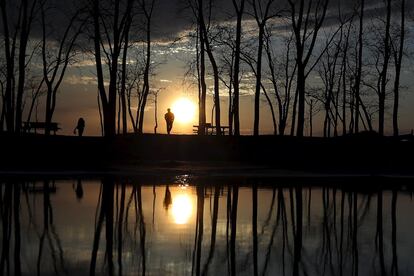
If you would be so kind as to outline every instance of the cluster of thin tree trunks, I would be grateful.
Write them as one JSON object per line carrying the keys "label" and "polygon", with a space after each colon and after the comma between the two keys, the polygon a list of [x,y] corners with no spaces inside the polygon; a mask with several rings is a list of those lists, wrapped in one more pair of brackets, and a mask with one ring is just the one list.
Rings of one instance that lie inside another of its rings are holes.
{"label": "cluster of thin tree trunks", "polygon": [[[397,247],[397,203],[399,191],[394,189],[386,198],[382,190],[362,195],[357,192],[348,192],[335,188],[321,188],[317,194],[312,188],[293,186],[289,188],[274,187],[267,190],[271,196],[262,224],[258,223],[259,195],[257,185],[249,188],[251,196],[251,248],[246,258],[237,248],[243,242],[238,235],[238,214],[240,210],[239,193],[240,185],[218,185],[212,186],[196,185],[196,221],[194,225],[194,242],[191,255],[191,270],[193,275],[208,275],[214,268],[211,264],[218,247],[225,247],[226,268],[229,275],[237,275],[241,270],[239,260],[249,258],[254,275],[266,274],[273,257],[278,256],[283,267],[283,274],[302,275],[309,275],[315,265],[316,271],[342,275],[356,275],[363,270],[361,249],[366,246],[366,237],[362,234],[365,223],[370,221],[372,213],[377,218],[373,220],[375,252],[369,252],[372,258],[372,265],[380,269],[382,275],[399,275]],[[137,267],[142,276],[152,270],[147,265],[148,250],[151,246],[147,236],[147,229],[150,224],[154,225],[156,190],[153,185],[152,217],[144,217],[144,208],[141,184],[116,183],[112,180],[106,178],[101,185],[95,215],[95,224],[90,254],[89,274],[94,275],[103,268],[109,275],[124,274],[124,251],[131,245],[135,255],[139,256]],[[29,222],[38,232],[38,243],[36,273],[40,276],[45,269],[40,264],[50,253],[55,273],[66,272],[64,253],[55,217],[51,191],[56,187],[54,181],[46,181],[42,183],[0,183],[0,204],[2,231],[2,240],[0,264],[0,273],[7,275],[22,275],[22,235],[25,222],[21,212],[27,212]],[[303,242],[314,226],[320,229],[317,256],[302,254],[308,250]],[[32,189],[39,189],[42,205],[41,212],[35,212],[35,206],[28,193]],[[388,219],[390,220],[391,246],[389,254],[385,254],[385,231]],[[225,210],[225,233],[220,234],[217,230],[219,214],[219,209]],[[225,235],[225,244],[216,244],[217,235]],[[322,203],[318,210],[310,210],[314,201]],[[266,253],[258,260],[259,245]],[[98,259],[104,259],[102,268],[97,267]],[[43,218],[43,223],[36,224],[37,217]],[[209,236],[203,231],[211,227]],[[310,260],[314,259],[320,260],[314,263]],[[209,220],[209,226],[203,225]],[[275,241],[280,235],[281,241]],[[273,251],[282,252],[275,255]],[[226,206],[218,206],[224,202]],[[83,185],[79,180],[77,185]],[[99,254],[100,250],[106,254]],[[391,207],[385,208],[388,203]],[[314,219],[315,213],[318,219]]]}
{"label": "cluster of thin tree trunks", "polygon": [[[228,122],[230,135],[240,135],[240,97],[248,85],[254,100],[253,134],[259,136],[261,102],[263,97],[270,110],[274,134],[303,136],[308,125],[308,134],[312,135],[314,114],[323,112],[323,135],[327,137],[369,130],[384,135],[388,108],[392,104],[392,128],[394,136],[399,134],[398,120],[401,70],[404,56],[406,9],[405,0],[384,0],[378,8],[366,5],[365,0],[331,2],[327,0],[309,1],[247,0],[232,0],[231,24],[226,24],[215,18],[219,8],[213,5],[212,0],[185,0],[185,7],[192,15],[195,23],[190,42],[196,49],[193,64],[189,70],[196,83],[199,99],[199,126],[206,126],[206,104],[208,88],[212,88],[216,134],[221,135],[221,103],[220,90],[224,87],[228,92]],[[25,0],[13,1],[1,0],[0,5],[3,31],[1,88],[2,98],[0,130],[14,133],[22,133],[22,122],[31,120],[41,95],[45,95],[45,125],[52,123],[57,103],[57,95],[68,68],[82,51],[81,40],[89,40],[94,47],[87,50],[94,56],[102,134],[108,136],[128,132],[129,123],[135,133],[143,133],[145,108],[153,97],[156,104],[159,91],[150,81],[155,69],[152,43],[153,15],[157,10],[157,0],[130,0],[104,1],[95,0],[75,6],[61,25],[59,33],[52,27],[59,11],[47,0]],[[41,60],[41,77],[31,78],[29,65],[34,58]],[[40,29],[40,42],[33,48],[31,36],[36,26]],[[251,18],[255,24],[254,36],[247,29],[245,22]],[[334,23],[327,21],[327,13],[332,14]],[[205,127],[199,127],[199,135],[205,135]],[[322,81],[319,85],[310,80],[317,77]],[[283,55],[278,54],[276,48],[283,48]],[[253,80],[246,81],[246,75],[253,75]],[[45,133],[50,135],[50,129],[46,128]],[[156,120],[155,133],[159,124]],[[378,127],[373,127],[376,120]]]}

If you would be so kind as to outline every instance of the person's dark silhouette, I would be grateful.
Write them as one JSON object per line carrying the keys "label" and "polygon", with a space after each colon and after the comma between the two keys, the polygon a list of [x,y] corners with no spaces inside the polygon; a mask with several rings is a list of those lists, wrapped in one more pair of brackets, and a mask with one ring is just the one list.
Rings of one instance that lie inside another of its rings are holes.
{"label": "person's dark silhouette", "polygon": [[172,200],[171,193],[169,189],[169,188],[168,184],[166,187],[165,195],[163,203],[165,209],[168,210],[169,206],[172,204]]}
{"label": "person's dark silhouette", "polygon": [[164,117],[165,117],[166,122],[167,126],[167,133],[170,134],[173,124],[174,120],[174,115],[171,111],[169,107],[167,110],[167,112]]}
{"label": "person's dark silhouette", "polygon": [[85,126],[85,121],[82,117],[80,118],[79,119],[77,125],[74,130],[74,134],[76,134],[76,130],[78,132],[78,136],[82,137]]}

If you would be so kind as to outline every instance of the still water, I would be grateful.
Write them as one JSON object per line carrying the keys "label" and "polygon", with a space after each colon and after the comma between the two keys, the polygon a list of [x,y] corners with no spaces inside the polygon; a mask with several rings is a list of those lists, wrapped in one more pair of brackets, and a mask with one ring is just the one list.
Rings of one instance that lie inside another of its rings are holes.
{"label": "still water", "polygon": [[194,181],[183,175],[169,181],[149,181],[102,179],[98,180],[85,179],[26,181],[4,181],[0,183],[1,245],[0,275],[232,275],[414,275],[414,237],[414,218],[412,193],[400,188],[359,192],[328,185],[291,185],[277,181],[263,185],[258,181]]}

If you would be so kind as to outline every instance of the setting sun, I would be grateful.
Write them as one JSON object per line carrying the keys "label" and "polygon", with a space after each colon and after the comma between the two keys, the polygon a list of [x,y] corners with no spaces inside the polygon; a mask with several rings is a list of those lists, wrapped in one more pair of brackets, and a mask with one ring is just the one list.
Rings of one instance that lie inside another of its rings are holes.
{"label": "setting sun", "polygon": [[173,104],[171,109],[175,116],[175,120],[180,123],[187,123],[192,122],[195,118],[196,109],[196,105],[190,100],[186,98],[181,98],[176,101]]}

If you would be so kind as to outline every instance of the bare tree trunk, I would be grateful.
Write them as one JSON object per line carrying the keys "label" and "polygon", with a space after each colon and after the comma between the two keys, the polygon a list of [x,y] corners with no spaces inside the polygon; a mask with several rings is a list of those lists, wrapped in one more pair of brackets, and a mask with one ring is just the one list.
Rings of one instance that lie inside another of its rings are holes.
{"label": "bare tree trunk", "polygon": [[387,0],[387,6],[386,25],[385,29],[384,48],[384,54],[383,67],[380,75],[381,79],[381,84],[379,94],[378,122],[378,131],[381,136],[384,135],[384,130],[385,108],[386,88],[387,82],[387,78],[389,61],[391,52],[390,45],[390,34],[391,12],[391,0]]}
{"label": "bare tree trunk", "polygon": [[304,65],[298,60],[298,76],[297,80],[298,100],[298,118],[296,135],[299,137],[302,137],[304,133],[305,113],[305,81],[306,81],[304,69]]}
{"label": "bare tree trunk", "polygon": [[359,106],[360,90],[361,82],[362,66],[363,44],[363,30],[364,18],[365,0],[360,0],[360,17],[359,26],[358,47],[359,47],[358,52],[357,69],[357,73],[355,78],[354,91],[355,94],[354,99],[356,99],[354,109],[354,125],[353,130],[354,134],[359,132],[359,111],[360,113]]}
{"label": "bare tree trunk", "polygon": [[342,61],[342,94],[342,125],[342,135],[346,135],[347,131],[347,122],[346,118],[347,112],[346,113],[347,92],[347,83],[346,79],[347,65],[348,52],[349,48],[349,41],[350,33],[352,28],[352,24],[350,23],[348,28],[346,37],[345,44],[342,51],[343,52]]}
{"label": "bare tree trunk", "polygon": [[368,129],[371,131],[373,131],[372,122],[372,120],[365,105],[362,101],[360,97],[359,99],[359,103],[363,112],[368,125]]}
{"label": "bare tree trunk", "polygon": [[4,92],[4,83],[2,82],[0,82],[1,90],[1,94],[2,106],[0,118],[0,132],[3,132],[4,128],[3,129],[4,125],[5,114],[6,108],[6,104]]}
{"label": "bare tree trunk", "polygon": [[[109,24],[113,29],[104,28],[105,35],[102,36],[100,27],[102,22],[100,21],[105,19],[101,13],[99,0],[93,0],[93,11],[94,41],[94,50],[97,73],[98,89],[102,102],[104,129],[104,134],[109,137],[114,136],[116,132],[116,109],[117,95],[118,73],[118,69],[121,46],[125,38],[125,32],[130,32],[125,23],[127,19],[130,15],[134,1],[132,0],[128,0],[124,12],[120,19],[120,0],[114,1],[113,13],[105,16],[109,17],[109,16],[113,17],[113,21]],[[104,84],[104,79],[102,63],[102,51],[104,51],[106,56],[109,72],[109,78],[108,97],[106,94],[106,90]],[[104,50],[106,49],[101,50],[101,47],[105,47],[105,45],[108,45],[110,51]]]}
{"label": "bare tree trunk", "polygon": [[[294,69],[292,75],[289,73],[290,45],[291,39],[288,41],[286,57],[286,62],[284,65],[284,79],[285,83],[284,92],[284,98],[282,102],[282,100],[278,86],[276,73],[275,66],[273,59],[271,41],[271,35],[270,31],[267,31],[265,49],[267,57],[268,64],[270,71],[271,76],[271,80],[277,102],[278,107],[279,127],[278,125],[279,135],[284,135],[285,130],[286,126],[286,122],[288,117],[290,105],[290,100],[291,86],[293,78],[291,76],[293,76],[296,70],[296,66]],[[267,99],[268,97],[266,92],[262,84],[262,88]],[[273,108],[271,105],[272,116],[274,119]],[[275,128],[274,135],[278,134]],[[276,122],[274,122],[274,127],[276,127]],[[271,106],[270,99],[268,100],[268,101]]]}
{"label": "bare tree trunk", "polygon": [[229,71],[230,82],[228,86],[229,91],[228,112],[228,113],[229,135],[232,136],[233,134],[234,111],[233,98],[233,83],[234,85],[233,75],[234,63],[235,53],[233,49],[232,53],[232,57],[230,67],[230,73]]}
{"label": "bare tree trunk", "polygon": [[293,106],[292,117],[291,127],[290,136],[294,136],[295,128],[296,124],[297,106],[298,93],[298,89],[296,87],[295,93]]}
{"label": "bare tree trunk", "polygon": [[121,84],[120,99],[122,114],[122,134],[126,134],[128,130],[127,127],[127,114],[126,93],[126,77],[127,71],[127,58],[129,43],[129,31],[131,23],[132,20],[130,14],[127,19],[127,25],[125,35],[125,39],[123,53],[122,63],[122,67]]}
{"label": "bare tree trunk", "polygon": [[102,103],[103,123],[103,132],[105,136],[112,136],[116,133],[114,132],[115,127],[114,125],[112,129],[110,126],[115,120],[112,121],[108,115],[109,104],[115,104],[113,103],[108,103],[108,99],[106,95],[106,92],[104,84],[103,72],[101,54],[101,46],[100,44],[102,40],[100,30],[100,13],[99,0],[94,0],[93,5],[94,34],[94,40],[95,60],[97,72],[98,89],[100,97]]}
{"label": "bare tree trunk", "polygon": [[259,43],[258,47],[257,60],[256,77],[256,81],[254,107],[254,129],[253,133],[255,137],[259,135],[259,131],[260,109],[260,93],[261,89],[262,63],[263,42],[264,32],[264,24],[259,24],[259,32],[258,43]]}
{"label": "bare tree trunk", "polygon": [[110,136],[115,136],[116,132],[116,117],[117,95],[118,73],[119,59],[121,47],[120,48],[121,36],[121,30],[119,29],[120,5],[120,1],[116,0],[114,3],[114,10],[112,26],[113,26],[112,33],[113,31],[113,43],[111,55],[111,62],[109,66],[109,72],[110,80],[109,78],[108,97],[108,103],[104,117],[105,127],[108,131]]}
{"label": "bare tree trunk", "polygon": [[[52,51],[48,51],[47,42],[47,33],[46,10],[49,8],[44,1],[41,6],[42,41],[42,48],[41,46],[42,54],[43,78],[47,89],[46,104],[45,108],[46,110],[45,119],[46,125],[45,132],[46,136],[50,134],[50,124],[52,120],[56,105],[56,95],[65,74],[70,61],[71,61],[71,53],[77,39],[82,30],[83,24],[80,25],[72,36],[70,32],[78,16],[78,11],[73,15],[68,23],[62,36],[59,41],[58,51],[53,56]],[[17,124],[17,117],[16,122]]]}
{"label": "bare tree trunk", "polygon": [[154,117],[155,123],[154,130],[154,134],[157,134],[158,122],[157,112],[158,102],[158,93],[155,93],[154,106]]}
{"label": "bare tree trunk", "polygon": [[134,116],[133,115],[131,105],[131,98],[130,93],[131,93],[130,91],[127,97],[128,107],[128,112],[130,119],[133,129],[134,133],[137,133],[137,129]]}
{"label": "bare tree trunk", "polygon": [[394,136],[398,136],[399,134],[398,120],[399,98],[399,91],[401,71],[402,61],[404,49],[405,33],[405,0],[401,0],[401,11],[400,18],[401,16],[400,33],[400,37],[398,53],[396,50],[394,55],[395,63],[395,71],[394,90],[394,94],[393,115],[393,132]]}
{"label": "bare tree trunk", "polygon": [[309,136],[312,137],[313,135],[313,101],[311,98],[309,108]]}
{"label": "bare tree trunk", "polygon": [[[11,38],[9,30],[8,13],[6,4],[6,0],[1,0],[0,4],[3,29],[4,45],[6,61],[6,71],[7,69],[6,78],[6,84],[4,100],[5,112],[4,110],[6,125],[6,130],[9,132],[14,132],[15,123],[14,97],[14,93],[13,89],[14,83],[14,58],[16,47],[15,43],[16,39],[14,35],[14,37],[11,45],[10,46]],[[18,22],[16,28],[19,27],[21,15],[21,10],[19,14]],[[16,33],[17,36],[17,30]]]}
{"label": "bare tree trunk", "polygon": [[138,131],[141,135],[143,132],[143,126],[145,111],[147,100],[150,90],[149,76],[150,72],[151,60],[151,22],[154,5],[155,0],[151,0],[149,8],[146,4],[146,0],[142,0],[141,6],[145,16],[146,20],[146,63],[144,73],[143,97],[142,102],[139,119]]}
{"label": "bare tree trunk", "polygon": [[261,87],[262,87],[266,100],[268,103],[271,113],[273,129],[274,129],[273,134],[276,135],[277,135],[277,126],[275,113],[273,105],[271,100],[265,88],[264,88],[262,84]]}
{"label": "bare tree trunk", "polygon": [[[212,51],[211,46],[209,39],[206,25],[203,17],[200,17],[199,20],[202,33],[204,36],[205,49],[210,61],[211,65],[212,65],[214,84],[214,95],[215,117],[215,121],[216,133],[217,135],[221,135],[221,127],[220,120],[221,122],[220,111],[220,106],[219,83],[219,76],[218,67],[214,56]],[[209,6],[211,10],[211,0]]]}
{"label": "bare tree trunk", "polygon": [[205,135],[206,115],[206,96],[207,90],[205,78],[205,40],[201,25],[201,18],[203,18],[203,0],[198,0],[198,24],[200,53],[199,54],[200,61],[199,62],[200,70],[199,68],[200,76],[200,85],[201,91],[199,102],[199,124],[198,135]]}
{"label": "bare tree trunk", "polygon": [[29,110],[26,121],[29,122],[31,119],[32,113],[37,101],[42,87],[44,83],[44,77],[39,84],[36,90],[37,91],[33,93],[32,99]]}
{"label": "bare tree trunk", "polygon": [[103,118],[102,114],[101,101],[99,91],[97,97],[98,107],[99,115],[101,131],[101,135],[104,136],[104,131]]}
{"label": "bare tree trunk", "polygon": [[[26,52],[28,39],[30,30],[31,20],[32,14],[28,15],[28,0],[22,0],[21,5],[22,3],[22,20],[20,36],[19,43],[20,41],[19,49],[18,72],[19,70],[18,79],[17,94],[16,101],[16,105],[15,132],[19,132],[22,124],[22,112],[23,112],[22,108],[24,89],[25,82],[26,64]],[[33,3],[32,11],[33,11],[36,0]]]}
{"label": "bare tree trunk", "polygon": [[239,84],[240,65],[241,43],[242,19],[244,11],[244,6],[245,0],[240,0],[240,5],[237,5],[236,0],[232,0],[237,15],[235,49],[234,72],[233,82],[234,90],[233,106],[234,126],[234,133],[237,137],[240,135],[239,100],[240,91]]}
{"label": "bare tree trunk", "polygon": [[253,0],[252,2],[254,13],[255,20],[259,29],[258,40],[258,46],[256,68],[256,84],[255,88],[254,109],[254,122],[253,133],[255,137],[259,135],[260,107],[260,95],[262,80],[262,59],[264,42],[265,28],[267,20],[275,16],[271,14],[271,5],[275,0],[267,0],[266,4],[263,9],[260,0]]}
{"label": "bare tree trunk", "polygon": [[[325,18],[328,6],[329,0],[318,1],[315,5],[312,1],[308,1],[306,9],[306,4],[304,0],[300,0],[300,2],[288,0],[290,7],[292,26],[295,38],[296,45],[297,79],[298,105],[298,119],[296,136],[303,137],[305,118],[305,97],[306,81],[308,74],[306,72],[306,68],[308,64],[315,46],[319,30],[321,28]],[[314,18],[310,21],[312,10],[313,9]],[[305,43],[309,40],[309,43]]]}

